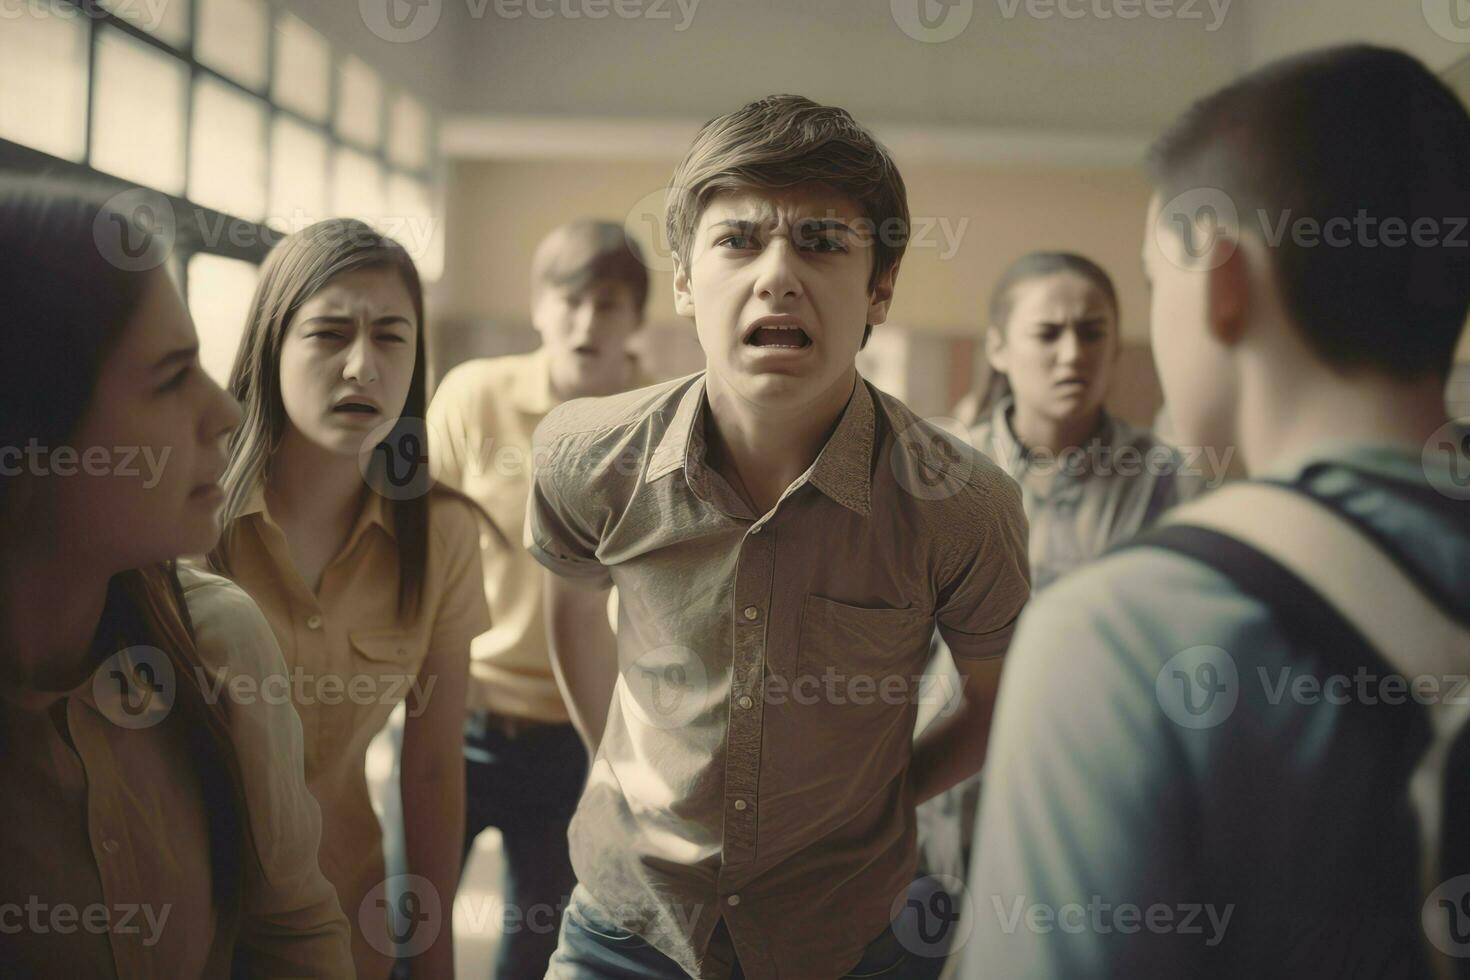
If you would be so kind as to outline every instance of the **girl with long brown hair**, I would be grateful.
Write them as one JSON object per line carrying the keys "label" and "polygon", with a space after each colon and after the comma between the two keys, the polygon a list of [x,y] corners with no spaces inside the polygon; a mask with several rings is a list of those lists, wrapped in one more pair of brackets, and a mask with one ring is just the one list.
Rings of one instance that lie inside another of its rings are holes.
{"label": "girl with long brown hair", "polygon": [[[414,958],[415,973],[436,977],[452,975],[452,903],[457,885],[464,814],[461,743],[470,639],[489,628],[480,568],[480,528],[473,503],[429,482],[424,422],[426,393],[423,300],[418,274],[405,249],[359,221],[329,219],[288,236],[267,256],[228,386],[244,408],[244,422],[231,438],[223,534],[211,562],[257,599],[275,631],[292,672],[291,694],[306,729],[306,781],[324,811],[321,863],[353,926],[353,952],[359,977],[380,979],[389,975],[396,955]],[[381,828],[371,806],[365,771],[366,748],[399,702],[406,702],[400,781],[409,876],[398,882],[386,880]]]}
{"label": "girl with long brown hair", "polygon": [[224,436],[239,422],[239,408],[200,370],[194,326],[162,265],[163,246],[123,215],[56,184],[0,180],[0,294],[6,355],[0,358],[0,819],[9,845],[0,869],[0,960],[9,976],[342,976],[349,969],[346,922],[316,860],[320,815],[302,780],[300,724],[289,705],[234,693],[260,686],[283,671],[279,649],[258,610],[240,590],[217,576],[174,568],[173,556],[209,549],[217,538]]}

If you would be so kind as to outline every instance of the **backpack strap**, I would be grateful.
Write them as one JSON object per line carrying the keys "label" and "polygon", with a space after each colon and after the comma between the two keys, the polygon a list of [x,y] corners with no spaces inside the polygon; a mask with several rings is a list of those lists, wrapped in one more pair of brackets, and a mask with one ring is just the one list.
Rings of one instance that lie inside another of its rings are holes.
{"label": "backpack strap", "polygon": [[[1272,610],[1294,644],[1303,640],[1349,669],[1361,663],[1381,672],[1385,666],[1405,679],[1412,691],[1416,678],[1435,678],[1440,696],[1424,706],[1432,740],[1407,783],[1420,831],[1420,893],[1427,896],[1439,883],[1470,872],[1464,839],[1470,838],[1470,819],[1463,767],[1470,752],[1470,694],[1459,680],[1470,674],[1470,631],[1432,600],[1392,553],[1337,511],[1296,486],[1253,481],[1228,485],[1170,511],[1155,530],[1137,539],[1129,546],[1154,546],[1180,552],[1219,571]],[[1441,903],[1449,915],[1429,908],[1422,921],[1434,947],[1427,950],[1439,976],[1452,977],[1470,961],[1453,964],[1441,953],[1447,948],[1470,950],[1451,929],[1450,917],[1470,912]],[[1470,904],[1470,886],[1449,896],[1450,902]]]}

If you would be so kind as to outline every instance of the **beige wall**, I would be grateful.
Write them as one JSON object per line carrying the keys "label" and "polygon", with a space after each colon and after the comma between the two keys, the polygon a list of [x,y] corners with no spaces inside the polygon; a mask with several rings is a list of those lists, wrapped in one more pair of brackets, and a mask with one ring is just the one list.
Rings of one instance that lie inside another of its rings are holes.
{"label": "beige wall", "polygon": [[[1016,169],[949,165],[904,167],[917,240],[904,259],[891,321],[923,333],[968,334],[982,327],[989,287],[1007,263],[1022,253],[1039,248],[1065,248],[1086,253],[1114,276],[1124,308],[1124,336],[1138,342],[1146,339],[1146,293],[1138,256],[1149,189],[1141,175],[1132,172]],[[628,223],[661,268],[655,270],[650,305],[650,321],[672,321],[671,280],[662,236],[654,242],[649,222],[675,161],[666,164],[544,161],[460,163],[453,168],[448,189],[447,262],[440,300],[444,315],[514,321],[524,319],[529,300],[529,255],[542,234],[558,223],[581,216],[601,216]]]}
{"label": "beige wall", "polygon": [[[1147,295],[1138,255],[1149,188],[1140,173],[1114,170],[1032,169],[949,164],[904,166],[916,236],[903,263],[890,323],[916,335],[910,368],[906,396],[920,412],[945,413],[973,381],[974,343],[983,326],[989,288],[1007,264],[1024,251],[1063,247],[1089,255],[1114,275],[1124,313],[1125,354],[1116,406],[1130,421],[1149,422],[1160,401],[1147,350]],[[646,355],[653,370],[666,375],[697,369],[701,361],[690,324],[673,314],[667,244],[654,226],[664,185],[676,161],[664,162],[544,161],[459,162],[452,168],[448,188],[446,271],[432,298],[441,327],[435,361],[441,367],[469,356],[526,350],[536,343],[528,324],[530,256],[539,238],[554,225],[577,217],[598,216],[625,223],[644,246],[653,264]],[[948,365],[942,377],[927,378],[927,366]]]}

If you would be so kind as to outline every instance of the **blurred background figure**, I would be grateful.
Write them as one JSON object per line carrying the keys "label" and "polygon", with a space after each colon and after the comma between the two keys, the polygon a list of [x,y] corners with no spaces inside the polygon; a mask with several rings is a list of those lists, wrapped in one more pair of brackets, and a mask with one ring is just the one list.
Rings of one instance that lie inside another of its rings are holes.
{"label": "blurred background figure", "polygon": [[[464,746],[467,794],[464,857],[468,862],[476,839],[487,827],[499,828],[504,861],[501,881],[506,911],[495,973],[500,978],[541,977],[556,946],[562,910],[575,883],[566,834],[587,775],[589,755],[563,699],[548,651],[540,567],[520,543],[532,473],[531,438],[536,426],[553,407],[569,399],[611,394],[650,383],[627,345],[644,320],[649,278],[639,248],[616,222],[580,220],[557,227],[538,244],[532,263],[532,322],[543,344],[532,353],[466,361],[448,372],[428,412],[436,478],[465,492],[491,516],[501,536],[486,535],[482,543],[483,569],[492,628],[474,640]],[[609,615],[599,599],[571,629],[610,633]]]}
{"label": "blurred background figure", "polygon": [[1064,252],[1036,252],[1018,259],[1001,277],[992,294],[986,344],[987,358],[1009,387],[972,429],[972,443],[997,462],[1021,485],[1030,529],[1029,545],[1033,588],[1040,590],[1062,574],[1152,524],[1169,507],[1194,493],[1200,483],[1181,478],[1182,457],[1148,433],[1110,414],[1104,407],[1121,347],[1121,319],[1115,286],[1105,271],[1086,257]]}

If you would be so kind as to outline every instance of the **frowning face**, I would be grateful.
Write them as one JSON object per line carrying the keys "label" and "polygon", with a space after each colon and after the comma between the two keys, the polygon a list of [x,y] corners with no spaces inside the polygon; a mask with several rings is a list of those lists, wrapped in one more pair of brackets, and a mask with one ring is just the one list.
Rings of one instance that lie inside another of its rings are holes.
{"label": "frowning face", "polygon": [[416,318],[413,300],[400,274],[390,266],[354,269],[335,276],[304,302],[285,332],[280,355],[280,394],[290,425],[310,443],[335,454],[356,456],[369,432],[402,414],[412,382],[416,353]]}
{"label": "frowning face", "polygon": [[893,293],[893,269],[871,285],[875,244],[870,224],[854,199],[822,185],[807,184],[776,190],[753,188],[716,195],[703,210],[690,244],[688,265],[677,263],[674,287],[677,312],[692,317],[706,358],[711,396],[726,392],[747,403],[766,408],[795,408],[818,402],[833,391],[850,389],[866,325],[884,322]]}

